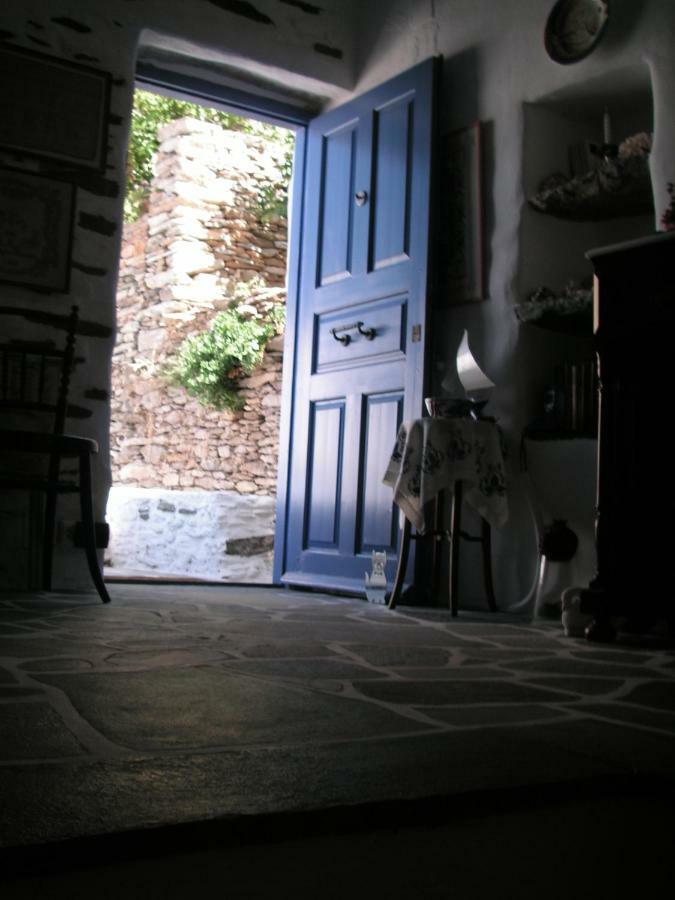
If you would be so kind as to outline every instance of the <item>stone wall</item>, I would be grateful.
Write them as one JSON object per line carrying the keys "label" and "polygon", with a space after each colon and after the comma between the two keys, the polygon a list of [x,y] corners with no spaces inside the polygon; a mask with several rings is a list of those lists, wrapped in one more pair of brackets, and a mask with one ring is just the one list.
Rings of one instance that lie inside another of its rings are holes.
{"label": "stone wall", "polygon": [[282,362],[282,336],[271,340],[262,367],[241,382],[245,405],[239,412],[217,411],[200,405],[181,388],[170,386],[161,372],[186,336],[203,330],[217,311],[229,307],[237,284],[248,282],[254,285],[250,303],[261,311],[284,301],[287,235],[284,217],[263,218],[259,210],[259,193],[262,186],[278,179],[286,146],[251,134],[225,131],[215,125],[187,118],[174,121],[161,130],[153,183],[146,214],[124,229],[117,297],[117,338],[112,367],[111,450],[113,484],[154,488],[217,490],[268,496],[275,494]]}
{"label": "stone wall", "polygon": [[105,555],[106,574],[127,577],[173,577],[213,581],[270,583],[272,579],[275,499],[270,496],[244,495],[231,491],[206,491],[132,487],[123,485],[111,488],[107,515],[111,524],[111,541]]}

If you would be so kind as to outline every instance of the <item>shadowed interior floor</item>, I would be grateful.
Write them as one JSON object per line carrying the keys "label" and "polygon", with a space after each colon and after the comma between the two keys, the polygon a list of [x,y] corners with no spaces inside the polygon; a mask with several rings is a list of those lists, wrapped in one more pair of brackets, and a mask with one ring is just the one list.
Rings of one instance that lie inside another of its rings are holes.
{"label": "shadowed interior floor", "polygon": [[[143,882],[139,865],[153,884],[180,884],[179,860],[214,893],[224,865],[247,896],[263,896],[275,866],[291,877],[293,854],[308,854],[334,877],[322,893],[337,897],[348,871],[360,872],[363,885],[376,867],[381,886],[400,897],[457,879],[458,868],[468,885],[487,877],[489,861],[534,882],[554,865],[577,876],[592,857],[627,837],[653,848],[650,876],[665,878],[670,862],[658,862],[659,837],[672,829],[673,739],[675,735],[675,657],[656,641],[599,646],[564,637],[558,625],[500,615],[461,614],[455,621],[443,612],[403,609],[393,612],[353,599],[261,588],[114,584],[109,608],[92,595],[0,595],[0,837],[5,877],[50,872],[49,882],[14,882],[15,896],[48,896],[46,884],[85,891],[116,860],[116,879]],[[313,875],[294,880],[296,894],[311,889]],[[102,868],[77,871],[84,858]],[[535,841],[537,852],[526,852],[527,840]],[[58,859],[69,872],[54,873]]]}

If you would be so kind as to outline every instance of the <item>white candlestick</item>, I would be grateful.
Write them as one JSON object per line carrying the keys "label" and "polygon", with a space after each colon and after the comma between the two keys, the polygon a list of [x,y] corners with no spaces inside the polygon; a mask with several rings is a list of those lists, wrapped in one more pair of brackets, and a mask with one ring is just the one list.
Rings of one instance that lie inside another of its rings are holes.
{"label": "white candlestick", "polygon": [[603,140],[606,145],[611,144],[611,125],[609,113],[607,109],[605,109],[603,117]]}

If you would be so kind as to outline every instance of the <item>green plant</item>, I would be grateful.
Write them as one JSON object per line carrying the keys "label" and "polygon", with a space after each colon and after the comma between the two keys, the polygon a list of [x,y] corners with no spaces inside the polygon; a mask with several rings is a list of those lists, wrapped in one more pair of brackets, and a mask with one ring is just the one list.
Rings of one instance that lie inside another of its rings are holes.
{"label": "green plant", "polygon": [[261,364],[266,344],[282,328],[285,310],[283,306],[272,306],[264,318],[252,306],[232,308],[216,314],[206,331],[186,338],[180,347],[176,361],[165,371],[171,383],[181,386],[202,405],[234,410],[242,408],[244,401],[238,391],[240,378],[249,374]]}

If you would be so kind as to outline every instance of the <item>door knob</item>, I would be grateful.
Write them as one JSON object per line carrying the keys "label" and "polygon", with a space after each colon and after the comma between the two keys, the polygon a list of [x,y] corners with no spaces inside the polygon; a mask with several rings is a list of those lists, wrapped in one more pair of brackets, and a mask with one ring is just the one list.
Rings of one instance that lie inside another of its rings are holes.
{"label": "door knob", "polygon": [[363,190],[355,192],[355,201],[357,206],[363,206],[367,202],[368,196],[367,191]]}

